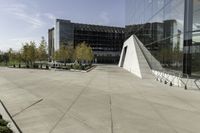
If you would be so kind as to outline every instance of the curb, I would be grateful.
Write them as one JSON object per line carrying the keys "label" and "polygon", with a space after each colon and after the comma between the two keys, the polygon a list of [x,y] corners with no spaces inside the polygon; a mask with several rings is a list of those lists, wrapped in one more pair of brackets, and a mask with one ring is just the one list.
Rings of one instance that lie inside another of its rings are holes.
{"label": "curb", "polygon": [[80,72],[85,73],[89,72],[95,68],[96,68],[96,65],[92,66],[90,69],[86,70],[82,70],[70,69],[71,72]]}

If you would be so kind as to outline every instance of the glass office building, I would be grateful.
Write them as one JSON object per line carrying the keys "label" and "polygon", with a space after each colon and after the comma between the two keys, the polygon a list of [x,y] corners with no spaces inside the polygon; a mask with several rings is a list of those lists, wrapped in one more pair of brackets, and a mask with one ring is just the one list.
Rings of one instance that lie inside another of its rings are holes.
{"label": "glass office building", "polygon": [[53,52],[50,51],[54,51],[59,49],[61,45],[69,45],[75,48],[77,44],[84,42],[85,42],[90,45],[90,46],[93,50],[94,54],[94,62],[99,63],[113,63],[117,64],[119,60],[120,56],[120,54],[124,40],[124,28],[118,27],[107,26],[95,25],[88,24],[72,23],[71,21],[67,20],[57,19],[56,22],[55,28],[49,30],[49,49],[55,49],[53,50],[49,50],[50,52],[49,56],[51,56],[52,58]]}
{"label": "glass office building", "polygon": [[50,29],[48,31],[48,53],[49,55],[53,55],[54,51],[54,28]]}
{"label": "glass office building", "polygon": [[[134,33],[151,53],[160,63],[165,70],[177,71],[183,73],[194,76],[200,76],[200,0],[126,0],[126,26],[125,39],[129,38]],[[151,64],[151,60],[147,60],[151,68],[155,70],[158,69]]]}

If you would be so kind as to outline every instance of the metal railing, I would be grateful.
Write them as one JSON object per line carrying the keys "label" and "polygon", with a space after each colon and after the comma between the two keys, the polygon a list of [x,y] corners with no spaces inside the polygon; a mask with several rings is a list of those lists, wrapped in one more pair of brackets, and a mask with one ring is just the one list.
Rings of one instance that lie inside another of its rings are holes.
{"label": "metal railing", "polygon": [[[187,90],[188,88],[187,84],[188,84],[189,79],[189,75],[187,74],[183,74],[183,73],[179,75],[179,82],[180,80],[183,85],[184,83],[184,89]],[[183,80],[183,79],[186,75],[187,79],[185,83]]]}
{"label": "metal railing", "polygon": [[[189,79],[190,79],[188,74],[184,74],[180,72],[169,72],[165,70],[161,71],[159,71],[159,72],[156,76],[156,80],[162,82],[160,83],[164,82],[162,83],[167,84],[169,83],[170,86],[173,86],[173,83],[176,78],[178,78],[178,82],[179,81],[184,85],[184,89],[187,90],[188,88],[188,83]],[[200,81],[200,79],[196,80],[198,79],[195,80],[195,84],[200,90],[200,88],[196,82],[199,81]],[[186,81],[183,80],[183,78],[184,80],[186,76]],[[171,79],[169,78],[171,75],[172,77]]]}
{"label": "metal railing", "polygon": [[198,80],[200,83],[200,79],[195,79],[194,82],[197,88],[200,90],[200,88],[198,84],[197,83]]}

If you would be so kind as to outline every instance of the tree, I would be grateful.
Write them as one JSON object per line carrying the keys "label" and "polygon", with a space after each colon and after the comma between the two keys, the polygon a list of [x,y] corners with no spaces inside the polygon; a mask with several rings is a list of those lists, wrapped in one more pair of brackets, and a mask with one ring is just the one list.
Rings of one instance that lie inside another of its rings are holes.
{"label": "tree", "polygon": [[66,66],[67,59],[68,61],[70,59],[69,48],[68,47],[63,45],[63,47],[62,45],[59,51],[60,53],[60,60],[64,62],[65,66]]}
{"label": "tree", "polygon": [[85,42],[81,43],[80,44],[76,46],[75,51],[75,59],[80,62],[82,62],[84,59],[84,50],[85,50],[87,46],[86,46]]}
{"label": "tree", "polygon": [[19,51],[17,52],[16,53],[16,57],[15,58],[19,65],[19,68],[21,68],[22,56],[21,52]]}
{"label": "tree", "polygon": [[12,64],[14,61],[14,59],[15,55],[14,57],[14,52],[11,47],[8,51],[9,62]]}
{"label": "tree", "polygon": [[72,59],[73,51],[71,47],[70,46],[62,45],[59,50],[55,51],[53,58],[53,59],[57,61],[61,61],[64,62],[65,66],[66,66],[67,61],[71,59]]}
{"label": "tree", "polygon": [[7,66],[7,65],[9,61],[9,57],[8,52],[7,52],[3,54],[3,60],[6,66]]}
{"label": "tree", "polygon": [[7,64],[9,61],[9,57],[8,52],[4,52],[0,51],[0,62],[6,65],[7,65]]}
{"label": "tree", "polygon": [[94,57],[94,55],[91,47],[89,46],[88,46],[85,52],[86,56],[85,54],[86,58],[85,57],[86,61],[91,62],[92,62],[92,61]]}
{"label": "tree", "polygon": [[0,63],[4,62],[3,61],[3,54],[4,54],[1,50],[0,53]]}
{"label": "tree", "polygon": [[94,56],[93,53],[92,48],[89,46],[84,42],[82,43],[80,43],[80,44],[76,46],[74,54],[75,54],[75,59],[81,63],[86,61],[87,62],[91,62],[92,61]]}
{"label": "tree", "polygon": [[10,48],[8,52],[9,62],[10,65],[13,65],[14,68],[17,62],[18,64],[17,55],[17,51],[15,51]]}
{"label": "tree", "polygon": [[41,61],[47,60],[47,56],[48,58],[47,53],[47,43],[44,38],[43,36],[42,39],[38,48],[37,49],[37,58],[40,62]]}
{"label": "tree", "polygon": [[60,60],[60,54],[59,50],[56,50],[54,53],[53,57],[54,61],[56,61]]}
{"label": "tree", "polygon": [[42,68],[42,61],[46,61],[48,57],[47,54],[47,44],[44,38],[45,37],[42,37],[39,47],[37,49],[37,60],[39,60],[41,64],[40,63],[40,68]]}
{"label": "tree", "polygon": [[29,42],[31,43],[25,43],[25,45],[23,45],[22,50],[22,58],[26,64],[27,66],[28,68],[30,64],[32,68],[33,67],[33,63],[35,62],[37,56],[37,52],[36,45],[34,41]]}
{"label": "tree", "polygon": [[25,63],[27,67],[29,65],[28,54],[29,44],[28,43],[24,43],[26,44],[22,46],[22,59]]}
{"label": "tree", "polygon": [[28,59],[30,62],[31,66],[33,66],[33,64],[35,61],[37,56],[35,55],[37,54],[36,45],[34,41],[31,41],[29,46],[28,49]]}
{"label": "tree", "polygon": [[74,58],[74,51],[75,51],[73,47],[74,46],[69,46],[68,48],[69,54],[69,58],[71,62]]}

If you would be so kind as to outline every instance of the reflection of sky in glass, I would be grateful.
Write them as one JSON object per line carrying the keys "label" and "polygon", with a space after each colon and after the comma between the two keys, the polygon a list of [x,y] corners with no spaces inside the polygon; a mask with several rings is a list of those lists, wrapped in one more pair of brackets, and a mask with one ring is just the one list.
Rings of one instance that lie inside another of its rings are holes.
{"label": "reflection of sky in glass", "polygon": [[[166,68],[182,71],[183,62],[183,53],[182,55],[184,44],[183,46],[184,32],[184,26],[185,0],[126,0],[126,30],[127,30],[126,34],[126,38],[133,34],[135,34],[148,49],[155,58],[161,62],[162,66]],[[200,52],[200,0],[194,0],[193,13],[193,30],[199,30],[194,32],[193,31],[193,36],[192,40],[195,47],[193,47],[192,64],[190,64],[192,67],[192,73],[197,70],[200,74],[200,63],[199,59],[200,55],[199,50]],[[193,56],[195,52],[196,56]],[[180,64],[177,67],[176,64]],[[187,0],[190,1],[192,0]]]}
{"label": "reflection of sky in glass", "polygon": [[194,32],[193,35],[193,39],[192,37],[193,42],[196,42],[194,43],[199,42],[200,42],[200,38],[199,35],[200,37],[200,32]]}
{"label": "reflection of sky in glass", "polygon": [[194,0],[193,6],[194,4],[193,9],[193,30],[200,30],[200,0]]}
{"label": "reflection of sky in glass", "polygon": [[126,3],[126,25],[140,24],[144,24],[148,22],[152,23],[157,22],[161,23],[165,20],[177,20],[177,28],[181,31],[183,31],[184,5],[184,1],[182,0],[133,0],[127,0]]}

